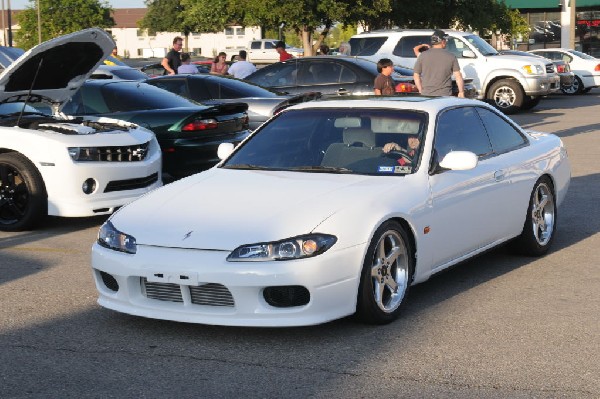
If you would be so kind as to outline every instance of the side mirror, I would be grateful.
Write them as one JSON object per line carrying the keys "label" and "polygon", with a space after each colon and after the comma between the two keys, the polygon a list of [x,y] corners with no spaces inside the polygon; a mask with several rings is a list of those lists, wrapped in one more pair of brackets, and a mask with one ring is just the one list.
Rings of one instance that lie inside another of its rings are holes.
{"label": "side mirror", "polygon": [[468,170],[472,169],[476,167],[478,162],[478,156],[472,152],[468,151],[451,151],[445,156],[439,164],[439,166],[445,169],[454,170]]}
{"label": "side mirror", "polygon": [[233,143],[220,143],[218,147],[217,153],[218,157],[222,160],[226,158],[233,152],[234,148],[234,147]]}
{"label": "side mirror", "polygon": [[463,51],[462,52],[462,57],[465,58],[476,58],[476,54],[471,50],[465,50]]}

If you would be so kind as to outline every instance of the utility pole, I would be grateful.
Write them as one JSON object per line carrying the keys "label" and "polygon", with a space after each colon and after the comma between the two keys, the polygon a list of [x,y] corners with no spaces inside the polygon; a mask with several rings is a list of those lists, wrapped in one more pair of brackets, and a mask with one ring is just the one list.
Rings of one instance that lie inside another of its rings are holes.
{"label": "utility pole", "polygon": [[42,42],[41,20],[40,1],[40,0],[37,0],[37,14],[38,34],[38,44],[41,44]]}
{"label": "utility pole", "polygon": [[8,23],[7,21],[8,27],[8,46],[11,47],[13,46],[12,39],[12,18],[11,13],[12,15],[10,0],[8,0],[7,3],[7,17]]}

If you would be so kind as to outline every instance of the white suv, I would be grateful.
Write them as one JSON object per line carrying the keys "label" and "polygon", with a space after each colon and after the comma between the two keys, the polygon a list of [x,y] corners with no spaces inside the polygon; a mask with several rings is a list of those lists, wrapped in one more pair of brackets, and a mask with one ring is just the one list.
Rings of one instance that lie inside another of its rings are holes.
{"label": "white suv", "polygon": [[[474,33],[449,30],[443,30],[449,36],[446,49],[456,55],[463,74],[466,78],[472,78],[478,93],[478,98],[487,100],[505,113],[510,114],[522,109],[530,109],[539,103],[541,96],[560,90],[559,77],[551,62],[546,63],[538,58],[506,55],[501,55],[488,43]],[[356,35],[350,39],[351,55],[369,59],[376,62],[382,58],[389,58],[396,64],[413,68],[416,60],[413,48],[419,44],[429,44],[433,30],[400,29],[368,32]]]}

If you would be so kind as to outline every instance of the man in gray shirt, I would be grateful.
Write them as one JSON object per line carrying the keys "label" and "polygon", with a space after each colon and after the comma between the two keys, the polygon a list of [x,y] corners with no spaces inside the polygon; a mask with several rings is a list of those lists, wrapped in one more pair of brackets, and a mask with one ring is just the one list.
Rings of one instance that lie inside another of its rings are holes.
{"label": "man in gray shirt", "polygon": [[459,90],[458,97],[464,98],[464,84],[463,79],[457,59],[454,55],[445,49],[448,37],[442,30],[435,30],[431,38],[431,48],[421,53],[416,62],[414,69],[414,77],[415,83],[420,93],[427,96],[452,96],[452,75],[454,75]]}

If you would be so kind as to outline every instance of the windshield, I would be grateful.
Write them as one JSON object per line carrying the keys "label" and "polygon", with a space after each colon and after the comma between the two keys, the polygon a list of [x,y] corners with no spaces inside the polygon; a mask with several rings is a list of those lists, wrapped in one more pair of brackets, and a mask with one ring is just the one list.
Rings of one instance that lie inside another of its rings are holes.
{"label": "windshield", "polygon": [[574,50],[569,50],[567,51],[581,58],[589,60],[596,60],[596,58],[584,53]]}
{"label": "windshield", "polygon": [[492,46],[480,37],[476,35],[470,35],[465,37],[466,40],[478,50],[481,54],[485,56],[492,55],[496,55],[499,53]]}
{"label": "windshield", "polygon": [[413,173],[418,167],[427,118],[426,113],[393,109],[347,109],[327,108],[325,109],[305,109],[285,111],[255,132],[221,167],[235,169],[282,170],[315,173],[333,173],[377,175],[404,175]]}

